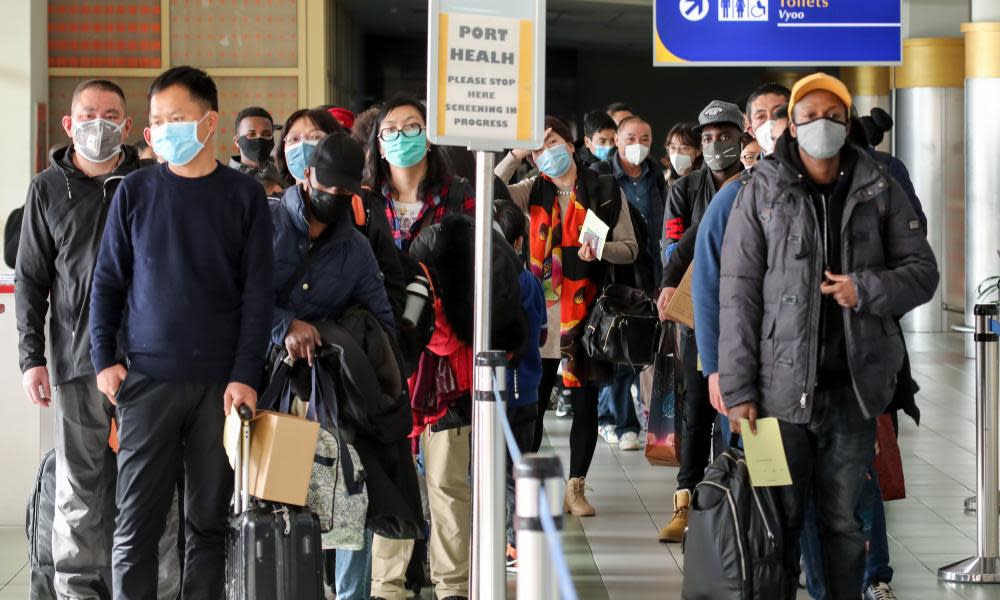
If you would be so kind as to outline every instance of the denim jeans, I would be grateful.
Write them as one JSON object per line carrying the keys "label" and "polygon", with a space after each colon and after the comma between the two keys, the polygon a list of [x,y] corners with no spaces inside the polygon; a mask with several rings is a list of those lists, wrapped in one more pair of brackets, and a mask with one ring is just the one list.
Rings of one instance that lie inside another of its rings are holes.
{"label": "denim jeans", "polygon": [[368,600],[371,595],[371,562],[372,530],[365,530],[365,547],[358,551],[336,550],[335,580],[336,600]]}
{"label": "denim jeans", "polygon": [[619,439],[626,432],[640,433],[641,427],[636,413],[631,391],[632,386],[638,383],[638,371],[632,367],[622,366],[617,366],[611,383],[600,390],[598,401],[599,422],[601,425],[610,424],[614,425]]}
{"label": "denim jeans", "polygon": [[[878,582],[891,583],[894,572],[890,565],[884,505],[881,495],[876,472],[870,468],[857,512],[858,517],[862,522],[868,549],[862,588],[870,582]],[[805,564],[807,587],[810,597],[816,600],[823,600],[827,598],[818,529],[816,518],[815,504],[811,502],[807,509],[801,540],[803,560]]]}
{"label": "denim jeans", "polygon": [[812,557],[820,556],[824,575],[820,577],[831,600],[857,599],[865,576],[865,537],[857,509],[867,480],[865,476],[871,464],[875,442],[875,420],[863,418],[856,396],[850,386],[833,390],[818,390],[811,399],[814,404],[810,422],[804,425],[779,422],[785,451],[794,484],[782,489],[781,497],[787,522],[785,528],[786,567],[795,574],[799,570],[800,541],[810,500],[814,503],[819,544],[818,553],[810,549]]}

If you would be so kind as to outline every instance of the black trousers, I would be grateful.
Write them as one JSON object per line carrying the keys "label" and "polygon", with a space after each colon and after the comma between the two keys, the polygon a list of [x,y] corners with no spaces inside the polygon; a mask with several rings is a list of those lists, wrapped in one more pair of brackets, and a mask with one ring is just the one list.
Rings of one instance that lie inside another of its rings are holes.
{"label": "black trousers", "polygon": [[595,452],[598,436],[598,403],[599,391],[597,387],[592,384],[584,384],[583,387],[572,389],[570,395],[574,413],[570,433],[570,478],[586,477]]}
{"label": "black trousers", "polygon": [[[552,390],[556,383],[558,367],[560,363],[560,359],[542,359],[542,375],[539,386],[538,395],[538,405],[537,416],[534,428],[533,442],[530,451],[534,452],[538,452],[542,443],[543,435],[544,416],[548,406]],[[526,451],[530,449],[522,449]]]}
{"label": "black trousers", "polygon": [[119,513],[117,518],[112,557],[114,600],[152,600],[156,598],[158,560],[157,543],[163,531],[176,480],[174,476],[177,461],[181,459],[184,469],[185,572],[182,595],[185,600],[217,600],[224,595],[225,563],[225,543],[228,507],[233,489],[233,474],[222,445],[224,384],[196,384],[154,380],[132,370],[119,390],[117,409],[120,429],[119,472],[116,497]]}
{"label": "black trousers", "polygon": [[[507,416],[514,438],[522,452],[527,452],[534,446],[534,435],[537,418],[538,404],[513,408],[507,407]],[[507,509],[506,522],[506,533],[507,543],[515,545],[514,515],[516,514],[516,484],[514,476],[514,467],[510,453],[508,448],[507,457],[506,488],[506,505]]]}
{"label": "black trousers", "polygon": [[[570,434],[570,478],[586,477],[595,452],[598,434],[598,388],[591,384],[585,384],[580,388],[571,389],[570,395],[573,411],[573,417]],[[538,413],[535,425],[535,433],[533,443],[533,451],[537,452],[542,442],[544,417],[552,390],[555,385],[560,361],[556,359],[543,359],[542,377],[539,387]]]}
{"label": "black trousers", "polygon": [[683,383],[683,432],[681,438],[681,464],[677,479],[677,488],[693,491],[694,487],[701,482],[710,460],[713,427],[716,420],[717,412],[711,405],[708,392],[707,380],[697,368],[698,353],[693,330],[680,326],[680,376]]}

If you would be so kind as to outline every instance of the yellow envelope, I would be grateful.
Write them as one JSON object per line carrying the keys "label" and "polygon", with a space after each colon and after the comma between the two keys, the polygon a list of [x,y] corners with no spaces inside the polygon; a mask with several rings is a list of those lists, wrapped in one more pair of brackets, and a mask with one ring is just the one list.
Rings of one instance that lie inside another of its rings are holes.
{"label": "yellow envelope", "polygon": [[785,453],[777,419],[773,418],[764,418],[756,420],[757,434],[752,434],[748,419],[741,419],[742,433],[742,439],[748,468],[753,486],[758,487],[785,486],[791,485],[792,481]]}

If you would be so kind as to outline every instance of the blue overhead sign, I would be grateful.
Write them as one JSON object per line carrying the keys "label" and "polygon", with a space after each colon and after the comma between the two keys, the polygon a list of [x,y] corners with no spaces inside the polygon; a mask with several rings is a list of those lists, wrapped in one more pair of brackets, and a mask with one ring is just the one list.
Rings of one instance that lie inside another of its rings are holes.
{"label": "blue overhead sign", "polygon": [[901,0],[654,0],[654,64],[658,66],[821,65],[900,64],[902,54],[901,27]]}

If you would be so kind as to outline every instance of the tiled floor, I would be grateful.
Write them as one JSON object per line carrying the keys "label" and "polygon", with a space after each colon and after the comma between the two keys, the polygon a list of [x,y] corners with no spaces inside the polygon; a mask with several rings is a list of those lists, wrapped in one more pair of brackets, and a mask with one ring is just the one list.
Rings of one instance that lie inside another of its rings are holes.
{"label": "tiled floor", "polygon": [[[975,515],[963,513],[962,502],[975,488],[975,427],[973,363],[962,358],[963,340],[958,334],[909,336],[914,376],[922,388],[919,397],[922,419],[919,429],[909,418],[901,417],[900,445],[904,461],[908,498],[886,505],[892,564],[896,572],[893,586],[901,600],[1000,600],[1000,586],[945,585],[936,581],[937,568],[975,553]],[[565,548],[581,600],[643,600],[680,598],[683,562],[679,546],[658,544],[656,530],[669,519],[676,469],[648,466],[641,452],[624,453],[600,441],[588,482],[588,496],[598,509],[596,518],[566,520]],[[0,528],[0,600],[24,599],[27,595],[26,549],[21,528]],[[547,430],[550,443],[567,465],[569,421],[557,419],[550,413]]]}
{"label": "tiled floor", "polygon": [[[922,388],[918,398],[922,416],[920,428],[902,415],[899,443],[903,456],[908,498],[886,504],[891,560],[896,573],[892,584],[900,599],[1000,599],[1000,586],[950,585],[937,582],[936,569],[975,553],[976,515],[963,513],[962,500],[975,492],[975,468],[974,362],[962,358],[963,340],[959,334],[909,336],[914,376]],[[655,532],[669,519],[677,469],[648,466],[641,452],[623,452],[601,441],[588,480],[588,496],[599,511],[596,517],[580,521],[610,600],[679,598],[684,560],[678,545],[658,545]],[[551,443],[567,464],[569,422],[551,418],[546,427]],[[581,592],[580,598],[593,597]]]}

